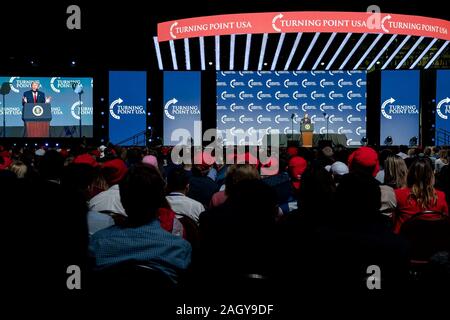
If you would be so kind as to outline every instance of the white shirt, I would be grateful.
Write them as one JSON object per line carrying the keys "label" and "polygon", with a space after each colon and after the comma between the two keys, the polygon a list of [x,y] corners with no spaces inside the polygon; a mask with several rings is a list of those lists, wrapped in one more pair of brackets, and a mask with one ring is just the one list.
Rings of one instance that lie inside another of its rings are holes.
{"label": "white shirt", "polygon": [[119,190],[119,186],[117,184],[112,186],[108,189],[98,194],[89,201],[89,210],[98,212],[103,211],[107,211],[119,214],[126,216],[125,211],[123,207],[121,202]]}
{"label": "white shirt", "polygon": [[198,224],[200,214],[205,210],[204,206],[199,202],[184,195],[183,193],[173,192],[166,196],[166,198],[172,210],[177,214],[177,218],[179,218],[183,215],[187,216],[194,220]]}

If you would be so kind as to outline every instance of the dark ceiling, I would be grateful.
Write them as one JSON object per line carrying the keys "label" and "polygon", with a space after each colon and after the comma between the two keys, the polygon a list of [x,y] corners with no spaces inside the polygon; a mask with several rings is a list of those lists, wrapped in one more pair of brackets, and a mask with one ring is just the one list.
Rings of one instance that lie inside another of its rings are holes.
{"label": "dark ceiling", "polygon": [[[2,32],[2,43],[0,51],[0,73],[17,72],[30,67],[30,61],[34,62],[36,70],[43,72],[60,72],[70,68],[70,62],[76,59],[79,70],[106,69],[157,69],[152,37],[156,35],[156,24],[163,21],[189,17],[227,13],[263,12],[276,11],[365,11],[370,4],[380,5],[382,12],[429,16],[450,20],[449,11],[440,9],[442,2],[435,1],[437,5],[430,5],[429,1],[408,0],[372,1],[361,0],[355,1],[343,0],[339,1],[325,0],[290,1],[284,0],[237,0],[153,1],[138,1],[134,0],[101,2],[97,1],[13,1],[0,3],[0,24]],[[66,25],[66,8],[72,4],[78,4],[81,9],[81,30],[67,30]],[[274,51],[278,40],[271,36],[267,48],[268,52]],[[294,42],[295,35],[287,35],[286,43]],[[238,48],[245,45],[245,41],[238,38],[236,44]],[[207,51],[207,60],[212,59],[211,53]],[[223,41],[226,48],[229,37]],[[448,60],[448,47],[444,58]],[[255,35],[256,43],[261,35]],[[286,51],[279,59],[285,59]],[[193,68],[199,67],[193,61]],[[197,44],[193,43],[193,51]]]}

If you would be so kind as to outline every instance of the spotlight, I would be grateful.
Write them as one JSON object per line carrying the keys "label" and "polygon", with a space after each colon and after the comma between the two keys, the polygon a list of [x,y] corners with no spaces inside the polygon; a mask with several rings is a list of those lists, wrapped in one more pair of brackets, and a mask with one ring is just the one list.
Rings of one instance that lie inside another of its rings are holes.
{"label": "spotlight", "polygon": [[101,113],[102,117],[104,114],[103,110]]}
{"label": "spotlight", "polygon": [[104,100],[103,96],[101,99],[100,97],[100,101],[103,102]]}
{"label": "spotlight", "polygon": [[409,141],[409,146],[412,147],[416,146],[418,145],[418,141],[417,137],[413,136],[415,137],[412,137]]}
{"label": "spotlight", "polygon": [[150,142],[152,142],[152,139],[150,138],[147,140]]}
{"label": "spotlight", "polygon": [[16,143],[14,143],[13,146],[16,146]]}
{"label": "spotlight", "polygon": [[377,61],[376,64],[379,65],[380,63],[380,61]]}
{"label": "spotlight", "polygon": [[384,144],[388,146],[391,146],[393,143],[393,138],[391,136],[387,136],[384,141]]}
{"label": "spotlight", "polygon": [[263,62],[265,63],[262,65],[267,66],[267,62]]}
{"label": "spotlight", "polygon": [[59,147],[59,143],[56,143],[55,146],[58,147]]}
{"label": "spotlight", "polygon": [[322,62],[319,64],[323,66],[323,65],[326,63]]}
{"label": "spotlight", "polygon": [[209,61],[211,62],[208,63],[210,66],[213,65],[213,62]]}
{"label": "spotlight", "polygon": [[151,98],[146,99],[148,100],[149,103],[151,100]]}
{"label": "spotlight", "polygon": [[101,128],[104,129],[104,127],[106,126],[102,125]]}
{"label": "spotlight", "polygon": [[25,146],[28,146],[27,142],[26,144],[25,142]]}
{"label": "spotlight", "polygon": [[37,143],[33,144],[36,146],[37,146]]}
{"label": "spotlight", "polygon": [[148,112],[149,117],[151,114],[151,112]]}
{"label": "spotlight", "polygon": [[45,143],[45,145],[47,148],[49,144],[47,143]]}
{"label": "spotlight", "polygon": [[148,126],[148,130],[151,130],[153,128],[150,126]]}
{"label": "spotlight", "polygon": [[71,63],[72,66],[75,66],[76,65],[76,61],[74,59]]}

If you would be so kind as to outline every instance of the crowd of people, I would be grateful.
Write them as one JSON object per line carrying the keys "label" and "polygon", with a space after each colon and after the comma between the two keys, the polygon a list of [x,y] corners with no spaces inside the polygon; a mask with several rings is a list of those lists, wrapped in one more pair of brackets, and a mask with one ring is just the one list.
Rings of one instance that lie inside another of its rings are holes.
{"label": "crowd of people", "polygon": [[[42,284],[66,291],[67,265],[78,265],[89,277],[83,277],[83,287],[93,291],[114,285],[120,272],[130,272],[145,278],[149,273],[171,287],[186,288],[203,288],[208,294],[231,286],[283,288],[300,286],[311,289],[332,289],[341,286],[367,291],[367,268],[374,264],[381,269],[381,284],[384,289],[398,289],[415,286],[416,264],[434,265],[431,274],[439,276],[439,285],[449,280],[449,261],[448,204],[450,200],[450,149],[393,147],[377,151],[366,146],[353,150],[340,146],[309,149],[292,146],[281,150],[277,160],[278,170],[271,175],[261,175],[261,163],[231,163],[209,162],[175,164],[171,162],[170,148],[124,148],[111,146],[91,147],[82,145],[69,148],[27,147],[0,147],[0,184],[2,200],[9,208],[5,213],[5,240],[16,245],[8,248],[6,267],[25,275],[32,261],[43,275]],[[411,225],[418,215],[428,231],[444,234],[424,253],[424,247],[418,255]],[[10,279],[19,290],[28,284],[25,276],[24,280]],[[139,278],[133,285],[139,287],[147,283]],[[110,278],[104,276],[109,270],[115,270]],[[248,149],[244,159],[252,159]]]}

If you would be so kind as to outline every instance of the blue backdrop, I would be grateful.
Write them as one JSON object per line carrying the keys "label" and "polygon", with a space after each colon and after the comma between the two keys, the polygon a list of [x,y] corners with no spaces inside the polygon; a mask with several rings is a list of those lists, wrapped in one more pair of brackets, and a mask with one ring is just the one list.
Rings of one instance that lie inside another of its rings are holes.
{"label": "blue backdrop", "polygon": [[437,73],[436,98],[436,111],[435,116],[436,136],[435,140],[437,145],[445,144],[446,143],[439,138],[439,129],[443,129],[450,132],[450,70],[438,70]]}
{"label": "blue backdrop", "polygon": [[391,136],[393,140],[393,145],[409,145],[410,139],[414,137],[419,138],[419,121],[420,105],[419,101],[420,93],[420,73],[415,69],[410,71],[382,71],[381,80],[381,98],[380,105],[381,111],[380,122],[380,145],[385,145],[385,140],[387,136]]}
{"label": "blue backdrop", "polygon": [[361,140],[366,134],[366,73],[362,71],[269,71],[242,71],[236,72],[217,72],[217,129],[233,133],[236,129],[243,129],[250,135],[257,130],[263,130],[274,133],[277,129],[280,134],[292,134],[291,116],[294,115],[293,132],[298,134],[300,125],[300,119],[306,112],[313,119],[315,133],[326,134],[328,120],[328,132],[347,135],[347,145],[359,146]]}
{"label": "blue backdrop", "polygon": [[110,71],[109,76],[109,140],[113,143],[120,143],[123,145],[145,145],[146,115],[146,110],[147,96],[146,92],[147,86],[146,81],[147,75],[145,71]]}
{"label": "blue backdrop", "polygon": [[[164,114],[164,120],[163,124],[164,132],[164,145],[171,145],[177,144],[179,140],[171,140],[172,132],[177,129],[186,129],[190,134],[192,138],[194,134],[194,121],[201,121],[201,72],[164,72],[164,98],[163,102]],[[200,136],[201,134],[201,126],[200,128]]]}
{"label": "blue backdrop", "polygon": [[[37,81],[41,84],[39,90],[45,93],[46,97],[51,97],[51,105],[52,119],[50,125],[52,127],[60,127],[61,132],[55,135],[60,137],[69,136],[72,132],[69,127],[77,127],[79,124],[79,106],[78,95],[73,92],[72,85],[80,82],[83,86],[82,105],[81,114],[83,127],[91,127],[90,130],[83,130],[83,134],[87,136],[92,136],[93,114],[93,78],[87,78],[49,77],[3,77],[0,78],[0,84],[4,82],[9,82],[11,87],[11,91],[6,97],[6,127],[8,128],[24,126],[22,119],[22,98],[24,92],[30,90],[32,81]],[[6,130],[7,134],[10,132],[9,136],[22,136],[22,131]],[[3,117],[3,107],[0,110],[0,116]],[[0,99],[0,106],[3,100]],[[63,131],[68,132],[67,136]]]}

